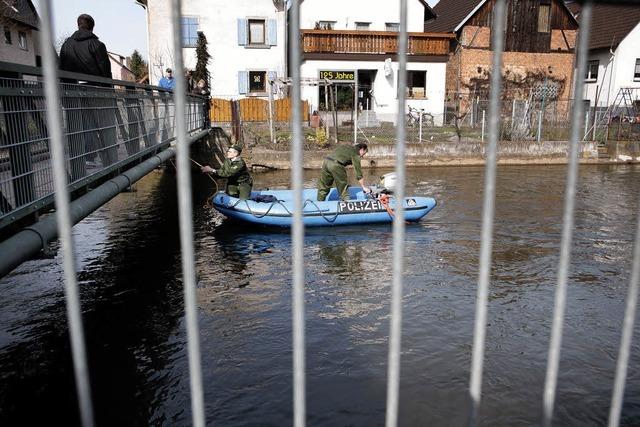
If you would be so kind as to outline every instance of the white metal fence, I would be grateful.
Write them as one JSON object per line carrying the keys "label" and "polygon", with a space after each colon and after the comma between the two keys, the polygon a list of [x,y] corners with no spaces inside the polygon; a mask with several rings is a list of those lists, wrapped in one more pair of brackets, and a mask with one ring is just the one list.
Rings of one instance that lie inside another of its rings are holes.
{"label": "white metal fence", "polygon": [[[94,424],[79,298],[74,266],[73,247],[68,211],[69,201],[66,185],[62,123],[54,53],[46,48],[43,53],[48,120],[50,124],[53,168],[55,177],[57,214],[63,252],[69,326],[81,417],[84,427]],[[188,161],[187,130],[185,120],[185,81],[179,74],[174,94],[176,113],[176,129],[178,145],[178,179],[181,245],[187,327],[193,425],[205,426],[195,286],[190,179]],[[500,73],[492,73],[487,129],[488,139],[476,315],[469,393],[471,399],[470,424],[477,425],[481,403],[488,288],[489,290],[495,199],[496,149],[499,132],[499,96],[501,84]],[[304,426],[306,418],[304,272],[304,228],[302,220],[302,128],[299,108],[294,108],[291,127],[293,131],[291,160],[293,164],[291,185],[295,193],[295,212],[292,233],[293,332],[294,426]],[[578,163],[578,144],[583,132],[583,104],[578,102],[572,109],[569,161],[555,307],[542,409],[542,425],[552,425],[566,298],[567,276],[571,258],[571,248]],[[393,269],[388,366],[386,426],[397,426],[399,396],[401,345],[403,262],[405,225],[403,208],[401,204],[394,218]],[[636,305],[640,262],[640,232],[636,237],[632,275],[609,420],[610,426],[618,425],[620,414]],[[290,56],[293,102],[300,106],[300,80],[299,1],[293,1],[290,15]],[[494,69],[501,61],[507,0],[495,0],[492,39]],[[581,27],[577,63],[577,76],[584,75],[590,29],[591,1],[585,1],[581,14]],[[396,167],[398,190],[396,197],[404,198],[405,171],[404,160],[406,130],[404,120],[396,128]],[[404,86],[406,77],[407,28],[406,21],[407,0],[399,0],[401,21],[399,39],[400,88]],[[173,33],[176,68],[182,69],[182,50],[180,44],[180,0],[172,0]],[[44,47],[52,44],[50,0],[42,1],[42,21],[41,42]],[[575,93],[582,93],[583,81],[577,78]],[[405,95],[400,91],[398,106],[404,106]]]}

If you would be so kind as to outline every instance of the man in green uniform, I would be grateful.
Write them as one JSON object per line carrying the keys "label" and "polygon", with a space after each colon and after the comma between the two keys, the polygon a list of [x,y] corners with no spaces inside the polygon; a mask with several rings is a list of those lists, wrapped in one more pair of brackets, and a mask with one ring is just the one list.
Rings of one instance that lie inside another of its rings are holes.
{"label": "man in green uniform", "polygon": [[240,157],[241,149],[238,145],[233,145],[227,151],[225,160],[220,169],[214,169],[207,165],[202,167],[201,170],[204,173],[213,173],[219,177],[228,179],[225,191],[229,196],[247,200],[250,196],[253,182],[244,160]]}
{"label": "man in green uniform", "polygon": [[317,201],[324,201],[329,193],[331,188],[334,183],[341,200],[349,200],[348,182],[346,166],[353,165],[356,174],[356,178],[365,193],[372,191],[365,185],[362,173],[360,159],[367,153],[368,149],[367,144],[360,143],[353,146],[345,145],[338,146],[331,155],[326,157],[323,163],[321,174],[318,185]]}

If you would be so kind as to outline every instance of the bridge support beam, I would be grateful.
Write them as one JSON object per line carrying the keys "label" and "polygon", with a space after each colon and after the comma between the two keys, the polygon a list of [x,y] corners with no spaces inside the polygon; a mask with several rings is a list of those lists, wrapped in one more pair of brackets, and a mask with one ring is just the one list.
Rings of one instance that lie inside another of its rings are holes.
{"label": "bridge support beam", "polygon": [[[175,156],[177,147],[172,146],[151,157],[143,162],[97,187],[71,203],[70,210],[72,224],[76,224],[166,161]],[[3,255],[0,259],[0,277],[3,277],[23,262],[38,254],[50,242],[58,237],[57,221],[54,215],[48,215],[43,219],[19,232],[8,239],[0,243],[0,251]],[[189,145],[195,141],[205,137],[209,131],[203,130],[191,137],[188,141]]]}

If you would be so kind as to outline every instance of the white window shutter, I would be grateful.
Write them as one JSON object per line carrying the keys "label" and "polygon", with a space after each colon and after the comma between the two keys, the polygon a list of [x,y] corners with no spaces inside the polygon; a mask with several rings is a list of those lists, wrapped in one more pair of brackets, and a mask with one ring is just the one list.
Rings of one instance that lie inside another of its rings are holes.
{"label": "white window shutter", "polygon": [[247,29],[248,22],[246,19],[242,18],[238,18],[237,20],[238,40],[238,45],[242,46],[246,46],[248,43],[248,27]]}
{"label": "white window shutter", "polygon": [[238,90],[239,94],[244,94],[248,93],[249,89],[249,72],[247,71],[239,71],[238,74]]}
{"label": "white window shutter", "polygon": [[[268,76],[268,80],[272,82],[276,80],[277,76],[277,72],[275,71],[268,71],[267,76]],[[275,94],[277,93],[277,88],[275,84],[272,84],[271,87],[272,93]]]}
{"label": "white window shutter", "polygon": [[277,44],[277,23],[276,19],[268,19],[267,22],[267,31],[266,38],[267,36],[266,44],[272,46],[276,46]]}

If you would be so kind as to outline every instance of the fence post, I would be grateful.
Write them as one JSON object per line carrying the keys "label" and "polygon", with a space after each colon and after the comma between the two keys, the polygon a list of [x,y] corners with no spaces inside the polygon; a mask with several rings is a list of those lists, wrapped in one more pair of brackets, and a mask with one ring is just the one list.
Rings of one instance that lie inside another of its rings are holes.
{"label": "fence post", "polygon": [[511,130],[513,131],[515,119],[515,107],[516,101],[514,98],[512,101],[512,106],[511,123]]}
{"label": "fence post", "polygon": [[471,112],[470,120],[470,124],[473,129],[475,126],[475,119],[474,115],[476,107],[476,101],[475,99],[471,99],[471,103],[470,110],[471,108],[470,114]]}
{"label": "fence post", "polygon": [[235,140],[234,142],[241,142],[241,114],[239,102],[238,100],[232,100],[231,103],[232,125],[232,133]]}
{"label": "fence post", "polygon": [[423,118],[423,113],[424,109],[420,109],[419,124],[419,143],[422,143],[422,136]]}
{"label": "fence post", "polygon": [[333,110],[334,126],[334,143],[337,144],[338,142],[338,123],[337,100],[337,86],[332,85],[331,96],[332,100],[331,102]]}
{"label": "fence post", "polygon": [[366,108],[365,127],[368,127],[369,123],[368,124],[369,114],[369,98],[367,98],[366,101]]}
{"label": "fence post", "polygon": [[584,128],[583,140],[584,139],[585,139],[587,135],[588,129],[589,117],[590,111],[588,110],[587,109],[586,114]]}
{"label": "fence post", "polygon": [[358,91],[357,70],[356,73],[354,87],[354,101],[353,124],[353,144],[357,144],[357,131],[358,109]]}
{"label": "fence post", "polygon": [[329,114],[328,93],[329,86],[325,83],[324,87],[325,107],[325,134],[328,142],[329,138],[329,126],[328,124]]}
{"label": "fence post", "polygon": [[268,85],[268,97],[269,119],[269,123],[271,142],[275,144],[276,142],[274,131],[273,108],[273,81],[267,77]]}
{"label": "fence post", "polygon": [[485,110],[482,110],[482,126],[481,137],[481,141],[484,142],[485,124]]}

